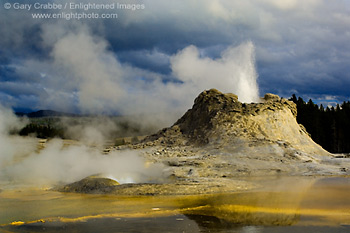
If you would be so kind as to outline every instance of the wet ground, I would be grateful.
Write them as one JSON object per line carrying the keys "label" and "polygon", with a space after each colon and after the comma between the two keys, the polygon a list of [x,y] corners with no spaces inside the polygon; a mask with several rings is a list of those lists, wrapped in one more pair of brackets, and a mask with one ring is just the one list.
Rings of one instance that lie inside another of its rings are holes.
{"label": "wet ground", "polygon": [[243,233],[288,232],[350,232],[350,178],[343,177],[321,178],[291,177],[287,178],[253,178],[260,187],[249,191],[223,194],[168,196],[142,196],[90,195],[62,193],[37,189],[23,188],[4,189],[0,194],[0,232],[135,232],[238,232]]}

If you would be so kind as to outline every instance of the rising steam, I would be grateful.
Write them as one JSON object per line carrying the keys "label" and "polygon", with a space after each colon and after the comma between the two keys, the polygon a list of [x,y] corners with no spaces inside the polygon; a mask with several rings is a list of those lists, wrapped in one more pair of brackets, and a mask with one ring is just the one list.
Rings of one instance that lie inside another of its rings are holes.
{"label": "rising steam", "polygon": [[134,151],[112,152],[108,155],[102,154],[99,150],[83,145],[74,145],[68,146],[64,145],[62,140],[56,139],[49,142],[43,150],[37,151],[37,140],[33,138],[26,138],[10,135],[10,131],[21,125],[21,121],[10,111],[0,106],[0,183],[32,184],[36,186],[53,185],[62,182],[66,183],[76,181],[90,175],[97,174],[102,174],[106,176],[113,177],[121,183],[126,182],[144,182],[159,181],[163,176],[163,166],[153,164],[146,166],[146,161]]}
{"label": "rising steam", "polygon": [[[172,117],[174,112],[184,112],[191,106],[195,97],[205,89],[215,88],[223,92],[238,94],[240,100],[244,102],[254,102],[258,101],[259,94],[257,82],[257,75],[255,67],[255,54],[253,42],[248,41],[236,47],[229,47],[222,52],[220,57],[216,59],[201,56],[198,47],[191,45],[168,57],[172,71],[172,76],[179,82],[164,82],[167,76],[119,62],[117,55],[111,51],[108,42],[103,38],[92,35],[88,28],[81,26],[60,35],[55,40],[46,38],[54,31],[69,30],[58,25],[54,25],[50,27],[43,27],[43,34],[44,40],[51,43],[51,61],[41,67],[50,67],[45,78],[45,86],[50,86],[47,90],[49,96],[42,94],[41,104],[46,108],[50,107],[72,111],[77,108],[81,113],[96,114],[104,114],[119,113],[124,115],[143,114],[161,114],[168,113],[164,120]],[[176,121],[175,116],[170,121]]]}
{"label": "rising steam", "polygon": [[257,74],[255,68],[255,59],[254,46],[252,42],[247,42],[235,47],[230,47],[223,51],[220,58],[215,60],[207,57],[201,58],[198,49],[194,46],[190,46],[181,51],[171,59],[173,72],[177,77],[187,85],[191,85],[196,89],[202,90],[206,89],[215,88],[223,92],[237,94],[241,102],[259,102],[259,93],[256,80],[257,78]]}

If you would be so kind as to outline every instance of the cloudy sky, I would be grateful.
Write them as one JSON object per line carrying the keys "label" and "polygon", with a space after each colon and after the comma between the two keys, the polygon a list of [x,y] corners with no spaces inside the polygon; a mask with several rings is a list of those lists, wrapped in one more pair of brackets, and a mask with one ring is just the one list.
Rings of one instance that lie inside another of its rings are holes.
{"label": "cloudy sky", "polygon": [[[62,111],[86,113],[115,113],[128,114],[150,112],[167,112],[184,110],[190,107],[195,97],[204,89],[216,88],[224,92],[238,93],[240,100],[246,102],[257,101],[258,97],[268,92],[288,98],[293,94],[318,101],[339,101],[350,100],[350,1],[346,0],[181,0],[174,1],[154,0],[131,0],[125,1],[101,0],[56,0],[0,0],[0,104],[19,110],[52,109]],[[116,13],[119,18],[101,19],[34,19],[32,15],[37,13],[54,14],[97,14],[111,17]],[[69,5],[64,9],[66,3],[85,3],[114,4],[114,9],[72,9]],[[34,9],[35,3],[54,3],[63,5],[63,10]],[[138,4],[140,9],[117,9],[117,3]],[[30,4],[32,9],[15,9],[21,6],[14,3]]]}

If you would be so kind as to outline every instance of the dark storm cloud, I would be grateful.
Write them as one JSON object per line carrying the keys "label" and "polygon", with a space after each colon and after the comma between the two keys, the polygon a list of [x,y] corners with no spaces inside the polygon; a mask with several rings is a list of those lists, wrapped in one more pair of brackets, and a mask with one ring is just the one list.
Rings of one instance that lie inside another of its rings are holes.
{"label": "dark storm cloud", "polygon": [[0,82],[14,80],[12,79],[16,79],[15,69],[12,67],[7,66],[6,63],[0,66]]}
{"label": "dark storm cloud", "polygon": [[3,7],[4,1],[1,1],[0,28],[0,60],[5,59],[21,57],[40,57],[47,56],[47,51],[42,46],[41,30],[41,26],[43,22],[30,19],[31,15],[25,11],[18,12],[9,10],[5,11]]}
{"label": "dark storm cloud", "polygon": [[[348,1],[298,0],[249,0],[245,1],[213,0],[196,1],[192,0],[166,1],[156,0],[128,1],[128,3],[145,4],[145,10],[118,10],[118,20],[35,20],[30,17],[31,12],[4,10],[1,0],[0,29],[0,85],[11,82],[12,88],[4,85],[0,91],[16,99],[16,95],[23,91],[14,92],[14,83],[26,83],[27,87],[32,86],[31,93],[39,99],[42,93],[36,95],[37,87],[41,86],[49,96],[55,95],[60,96],[67,101],[76,101],[75,91],[79,80],[68,69],[66,64],[62,66],[62,59],[73,56],[67,51],[63,55],[54,50],[61,41],[68,46],[76,39],[81,39],[87,45],[96,46],[95,51],[101,54],[100,60],[90,65],[98,69],[102,69],[104,58],[116,65],[124,66],[123,74],[109,80],[113,83],[115,79],[120,83],[134,83],[135,88],[144,88],[149,83],[180,79],[174,76],[171,58],[191,44],[198,48],[199,58],[220,59],[223,52],[230,46],[236,46],[251,40],[255,46],[258,81],[262,93],[271,92],[288,97],[294,93],[305,96],[316,96],[327,95],[341,98],[350,98],[348,91],[350,76],[350,43],[350,5]],[[83,51],[76,51],[83,56],[90,54]],[[109,70],[106,77],[118,71]],[[83,4],[91,0],[81,0]],[[56,102],[52,96],[50,103]],[[85,51],[88,47],[81,46]],[[109,0],[105,3],[115,2]]]}
{"label": "dark storm cloud", "polygon": [[118,52],[118,58],[119,58],[121,62],[128,63],[141,68],[155,72],[159,72],[163,74],[170,74],[171,70],[169,66],[170,62],[170,57],[168,54],[154,50],[151,51],[147,50],[138,50],[134,51],[130,51]]}
{"label": "dark storm cloud", "polygon": [[218,28],[209,29],[204,25],[195,26],[192,30],[184,30],[172,22],[167,20],[165,22],[160,18],[160,22],[156,21],[147,21],[142,24],[130,25],[126,28],[121,25],[116,25],[109,22],[104,26],[109,29],[106,32],[106,37],[111,44],[112,47],[115,52],[121,51],[138,50],[158,49],[170,54],[176,53],[176,51],[185,47],[191,44],[194,44],[200,47],[209,47],[213,45],[221,44],[232,45],[232,38],[228,37],[225,32],[222,31]]}

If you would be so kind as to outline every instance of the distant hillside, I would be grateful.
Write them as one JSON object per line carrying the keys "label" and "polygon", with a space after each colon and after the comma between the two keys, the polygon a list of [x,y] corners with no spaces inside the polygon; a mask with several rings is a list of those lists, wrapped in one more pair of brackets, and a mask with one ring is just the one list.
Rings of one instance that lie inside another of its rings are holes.
{"label": "distant hillside", "polygon": [[50,117],[55,117],[68,116],[70,117],[77,116],[76,114],[60,112],[51,110],[41,110],[37,111],[28,113],[23,113],[17,112],[16,115],[19,116],[26,116],[30,118]]}

